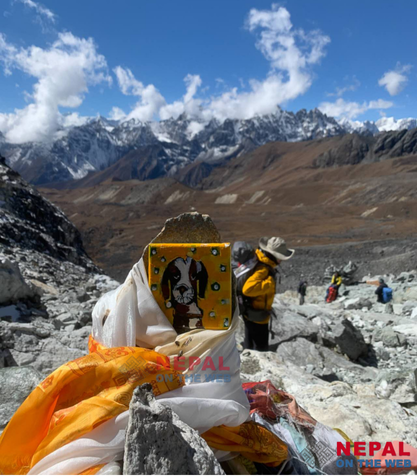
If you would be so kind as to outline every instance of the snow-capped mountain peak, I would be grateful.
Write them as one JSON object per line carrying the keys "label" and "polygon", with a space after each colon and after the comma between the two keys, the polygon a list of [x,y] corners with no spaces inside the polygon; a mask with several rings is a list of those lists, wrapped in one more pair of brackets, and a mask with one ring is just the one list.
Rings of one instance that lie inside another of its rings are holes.
{"label": "snow-capped mountain peak", "polygon": [[[136,119],[117,121],[98,116],[80,124],[75,118],[73,127],[63,126],[55,138],[47,143],[36,143],[14,144],[8,143],[0,131],[0,151],[6,158],[8,163],[32,183],[43,184],[82,178],[90,172],[103,170],[134,150],[136,159],[147,158],[153,162],[151,169],[155,171],[155,161],[158,161],[157,172],[153,172],[152,177],[164,175],[172,175],[179,169],[196,160],[209,162],[242,154],[271,141],[300,141],[333,136],[349,132],[374,135],[381,131],[417,127],[415,119],[396,120],[392,118],[382,118],[375,123],[344,120],[339,121],[327,116],[318,109],[308,111],[303,109],[295,113],[283,110],[278,106],[275,113],[243,120],[227,119],[222,122],[215,119],[205,122],[198,121],[183,114],[179,117],[157,122],[142,122]],[[146,174],[141,178],[148,178]]]}

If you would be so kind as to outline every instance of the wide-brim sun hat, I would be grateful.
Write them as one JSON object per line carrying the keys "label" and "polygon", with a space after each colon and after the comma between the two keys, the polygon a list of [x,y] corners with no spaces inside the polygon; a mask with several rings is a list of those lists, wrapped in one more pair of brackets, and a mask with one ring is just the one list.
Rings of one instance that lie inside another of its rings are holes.
{"label": "wide-brim sun hat", "polygon": [[259,247],[260,249],[269,253],[279,260],[284,261],[290,259],[296,250],[287,248],[286,241],[279,237],[262,237],[259,241]]}

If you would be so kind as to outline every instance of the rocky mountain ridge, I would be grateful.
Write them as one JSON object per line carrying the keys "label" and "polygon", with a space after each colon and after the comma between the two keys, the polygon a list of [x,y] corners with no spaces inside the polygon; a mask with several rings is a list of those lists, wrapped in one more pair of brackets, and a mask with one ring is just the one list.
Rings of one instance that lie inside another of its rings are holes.
{"label": "rocky mountain ridge", "polygon": [[366,164],[377,162],[383,160],[406,156],[413,156],[417,155],[417,128],[407,130],[406,129],[390,132],[385,132],[373,137],[354,134],[347,136],[345,140],[338,146],[317,157],[313,162],[313,166],[318,167],[328,167],[358,164],[362,162]]}
{"label": "rocky mountain ridge", "polygon": [[145,179],[173,175],[184,166],[196,160],[212,161],[229,156],[239,155],[271,141],[297,141],[343,134],[343,130],[335,120],[326,116],[317,109],[311,111],[301,110],[295,114],[278,108],[276,113],[247,120],[227,120],[220,122],[214,119],[205,124],[196,123],[184,114],[176,119],[170,119],[158,122],[141,122],[134,119],[122,122],[112,121],[101,117],[93,119],[83,125],[59,131],[54,139],[48,143],[11,144],[0,138],[0,151],[7,159],[8,163],[26,179],[36,185],[84,178],[89,172],[102,170],[112,165],[129,153],[139,158],[147,154],[153,154],[156,163],[139,172],[138,179]]}
{"label": "rocky mountain ridge", "polygon": [[[79,232],[61,211],[44,198],[31,186],[5,164],[3,160],[0,164],[0,368],[31,365],[39,375],[45,375],[63,363],[86,354],[86,340],[91,331],[91,311],[99,296],[107,290],[115,288],[118,283],[105,275],[94,264],[85,252]],[[0,411],[0,427],[4,424]]]}
{"label": "rocky mountain ridge", "polygon": [[228,119],[223,122],[214,119],[207,123],[199,123],[183,114],[179,117],[158,122],[142,122],[132,119],[128,121],[114,121],[100,117],[89,120],[83,125],[60,130],[51,142],[14,144],[8,143],[0,131],[0,151],[6,158],[8,163],[28,181],[37,185],[63,182],[80,179],[92,172],[102,171],[116,164],[120,159],[124,159],[125,167],[133,170],[128,177],[143,180],[166,176],[174,176],[177,172],[193,162],[210,163],[245,154],[266,143],[276,141],[294,142],[334,136],[354,132],[366,135],[376,135],[379,131],[417,128],[416,120],[410,119],[395,121],[385,117],[375,122],[337,121],[316,109],[309,111],[303,110],[293,113],[277,108],[276,113],[245,120],[234,120]]}

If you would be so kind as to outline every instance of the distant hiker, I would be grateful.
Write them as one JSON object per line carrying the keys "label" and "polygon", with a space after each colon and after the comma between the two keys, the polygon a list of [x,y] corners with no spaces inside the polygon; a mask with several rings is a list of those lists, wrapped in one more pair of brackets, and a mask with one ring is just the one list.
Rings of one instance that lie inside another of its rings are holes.
{"label": "distant hiker", "polygon": [[260,351],[267,351],[269,344],[269,323],[271,311],[276,289],[275,269],[282,261],[290,259],[294,255],[294,250],[288,249],[284,240],[278,237],[262,237],[259,242],[259,247],[255,252],[255,256],[234,270],[237,278],[237,291],[240,311],[243,317],[245,325],[245,336],[244,347],[248,349],[254,349]]}
{"label": "distant hiker", "polygon": [[375,292],[377,296],[377,302],[386,304],[392,300],[392,289],[388,287],[383,278],[379,278],[379,285]]}
{"label": "distant hiker", "polygon": [[303,305],[305,301],[305,298],[307,290],[307,282],[302,276],[298,287],[299,301],[299,305]]}
{"label": "distant hiker", "polygon": [[341,286],[342,282],[342,278],[339,272],[335,272],[332,278],[331,283],[331,284],[336,286],[338,289]]}
{"label": "distant hiker", "polygon": [[338,295],[338,290],[342,283],[342,278],[339,272],[336,271],[332,277],[331,282],[331,284],[327,291],[326,296],[326,302],[330,303],[337,299]]}

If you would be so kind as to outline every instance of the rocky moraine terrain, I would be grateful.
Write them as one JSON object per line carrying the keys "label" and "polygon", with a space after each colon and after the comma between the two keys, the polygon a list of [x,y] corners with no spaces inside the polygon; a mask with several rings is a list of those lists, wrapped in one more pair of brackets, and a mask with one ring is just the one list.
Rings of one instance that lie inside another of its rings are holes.
{"label": "rocky moraine terrain", "polygon": [[305,305],[299,306],[297,294],[292,290],[276,296],[272,326],[271,352],[262,354],[252,351],[243,351],[241,371],[243,379],[249,381],[270,379],[277,385],[296,397],[298,402],[317,420],[329,426],[343,429],[353,441],[404,441],[416,447],[417,440],[417,271],[396,276],[390,275],[384,277],[394,292],[393,302],[386,305],[377,303],[375,293],[376,285],[364,282],[375,282],[375,277],[365,276],[362,284],[342,286],[340,296],[333,304],[325,303],[326,286],[309,287]]}
{"label": "rocky moraine terrain", "polygon": [[[417,447],[417,391],[416,384],[417,362],[417,272],[411,271],[384,277],[395,293],[393,302],[388,306],[376,303],[374,276],[365,276],[351,263],[345,270],[345,283],[336,302],[327,305],[324,301],[326,286],[309,286],[306,305],[300,306],[294,290],[279,294],[275,298],[270,353],[242,350],[241,376],[244,381],[261,381],[270,378],[274,384],[288,392],[319,421],[332,427],[342,428],[354,441],[384,441],[400,440]],[[91,311],[99,296],[119,284],[102,273],[86,254],[78,231],[59,209],[46,200],[2,161],[0,165],[0,431],[5,426],[17,408],[35,386],[49,373],[60,365],[86,353],[88,337],[91,331]],[[326,283],[334,269],[328,269],[322,280]],[[236,338],[239,344],[242,339],[241,328]]]}
{"label": "rocky moraine terrain", "polygon": [[45,199],[2,161],[0,165],[0,429],[4,428],[13,413],[28,394],[44,377],[64,363],[86,354],[88,337],[91,331],[91,311],[99,296],[108,290],[115,288],[119,284],[105,275],[96,267],[84,251],[79,232],[60,210]]}

